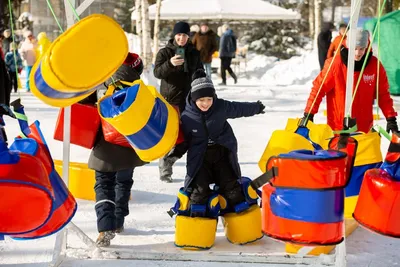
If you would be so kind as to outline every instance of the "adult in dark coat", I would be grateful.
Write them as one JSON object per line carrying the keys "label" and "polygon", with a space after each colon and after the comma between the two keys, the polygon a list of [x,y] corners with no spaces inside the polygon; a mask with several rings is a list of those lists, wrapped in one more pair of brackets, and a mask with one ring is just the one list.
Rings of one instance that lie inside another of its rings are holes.
{"label": "adult in dark coat", "polygon": [[335,26],[331,23],[324,23],[324,24],[320,33],[319,34],[317,39],[318,53],[320,68],[322,71],[326,58],[327,60],[328,51],[331,44],[332,34],[332,30]]}
{"label": "adult in dark coat", "polygon": [[[168,103],[174,106],[182,112],[185,106],[185,100],[187,95],[190,90],[191,78],[194,72],[198,69],[203,69],[199,52],[189,41],[190,26],[185,22],[179,22],[175,24],[173,32],[174,38],[170,40],[165,47],[161,49],[157,54],[155,63],[154,74],[156,78],[161,79],[160,91],[161,95],[165,98]],[[167,155],[160,159],[159,165],[160,173],[160,180],[167,182],[172,182],[172,167],[175,162],[185,154],[185,143],[180,144],[175,146]],[[184,55],[177,55],[177,49],[184,50]]]}
{"label": "adult in dark coat", "polygon": [[[97,217],[97,227],[100,234],[96,242],[100,246],[106,246],[110,245],[110,240],[115,236],[115,232],[119,232],[123,231],[124,219],[129,213],[129,202],[130,194],[133,183],[132,179],[134,168],[146,164],[138,156],[133,148],[121,146],[107,142],[104,137],[101,127],[100,127],[96,141],[90,155],[88,164],[90,169],[95,170],[96,180],[95,186],[96,200],[95,208]],[[115,82],[122,81],[132,82],[141,78],[136,69],[142,70],[141,65],[135,66],[127,62],[129,55],[124,65],[121,66],[113,76]],[[95,104],[104,93],[107,87],[113,82],[110,78],[103,86],[81,103],[86,104]]]}
{"label": "adult in dark coat", "polygon": [[226,85],[226,71],[228,71],[231,76],[234,80],[235,85],[237,82],[237,77],[230,66],[231,66],[232,59],[235,58],[237,46],[237,41],[236,37],[233,32],[232,29],[230,29],[228,24],[223,24],[222,29],[223,33],[220,40],[219,49],[219,56],[221,60],[221,73],[222,83],[219,85]]}
{"label": "adult in dark coat", "polygon": [[187,173],[184,186],[187,191],[191,193],[190,198],[191,204],[206,204],[212,192],[209,185],[215,183],[219,188],[221,194],[227,199],[228,203],[233,206],[245,200],[238,181],[241,177],[241,173],[237,153],[237,141],[230,125],[226,120],[243,117],[247,117],[262,113],[265,107],[260,101],[256,102],[232,102],[217,98],[212,82],[204,73],[195,74],[195,79],[193,80],[191,93],[187,98],[187,103],[184,111],[181,116],[182,126],[185,138],[188,142],[187,161]]}

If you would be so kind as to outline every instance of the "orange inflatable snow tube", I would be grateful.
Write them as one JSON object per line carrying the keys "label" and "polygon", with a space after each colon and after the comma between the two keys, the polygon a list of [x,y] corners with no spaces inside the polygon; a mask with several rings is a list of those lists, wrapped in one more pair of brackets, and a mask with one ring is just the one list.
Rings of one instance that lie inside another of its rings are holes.
{"label": "orange inflatable snow tube", "polygon": [[346,173],[347,153],[335,150],[298,150],[271,158],[267,165],[269,170],[274,174],[270,175],[269,184],[262,187],[262,203],[263,207],[262,230],[266,235],[279,240],[294,243],[312,245],[331,245],[340,243],[343,239],[343,233],[344,191],[348,179]]}
{"label": "orange inflatable snow tube", "polygon": [[353,216],[360,224],[369,229],[383,235],[400,238],[400,152],[400,139],[397,133],[392,135],[392,139],[384,162],[379,169],[368,170],[365,175],[361,188],[358,201]]}

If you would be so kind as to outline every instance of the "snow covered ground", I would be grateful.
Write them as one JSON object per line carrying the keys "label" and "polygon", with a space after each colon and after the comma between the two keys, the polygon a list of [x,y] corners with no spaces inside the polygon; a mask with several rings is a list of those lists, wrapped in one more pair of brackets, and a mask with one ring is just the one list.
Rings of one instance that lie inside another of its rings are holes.
{"label": "snow covered ground", "polygon": [[[274,58],[251,55],[247,67],[247,73],[240,73],[238,84],[234,85],[232,79],[228,80],[228,86],[217,88],[217,93],[220,98],[239,101],[251,101],[262,100],[266,107],[266,113],[258,116],[230,121],[239,143],[239,158],[243,174],[254,178],[261,174],[257,164],[273,130],[284,128],[287,118],[302,116],[312,80],[318,72],[318,62],[316,53],[309,53],[284,61],[278,61]],[[169,217],[166,212],[174,203],[178,189],[182,186],[185,173],[185,157],[174,166],[174,183],[166,184],[159,181],[157,161],[136,169],[134,175],[134,183],[130,205],[130,214],[126,219],[126,232],[113,240],[111,248],[140,253],[155,251],[173,252],[181,255],[182,251],[174,247],[174,220]],[[356,266],[387,267],[400,265],[400,258],[398,251],[400,240],[381,236],[359,227],[347,240],[348,266]],[[271,266],[252,263],[218,263],[163,261],[108,260],[96,259],[96,255],[88,255],[85,250],[85,245],[73,235],[68,235],[68,257],[62,266],[112,266],[116,267],[129,266],[190,266],[194,267]],[[8,238],[4,241],[0,241],[0,266],[47,266],[51,258],[55,239],[55,235],[43,239],[28,241],[15,241]],[[21,95],[29,121],[39,120],[54,159],[62,159],[62,143],[53,139],[53,131],[58,112],[58,109],[45,105],[28,92]],[[222,227],[220,222],[215,245],[209,252],[195,252],[193,258],[217,251],[227,251],[253,253],[268,252],[272,257],[284,254],[284,244],[265,237],[258,243],[246,246],[236,246],[229,243],[224,237]],[[94,203],[90,201],[78,200],[79,209],[72,221],[93,239],[97,237]],[[71,162],[86,162],[91,151],[71,145]],[[10,139],[19,133],[17,122],[6,118],[8,135]],[[314,261],[313,266],[322,266],[331,260],[326,257],[320,257]],[[321,111],[315,118],[316,123],[326,121]],[[304,260],[293,258],[293,266],[300,266]],[[387,140],[382,139],[382,152],[386,151],[388,144]],[[385,122],[382,118],[378,123],[385,127]],[[214,76],[215,85],[221,81]]]}

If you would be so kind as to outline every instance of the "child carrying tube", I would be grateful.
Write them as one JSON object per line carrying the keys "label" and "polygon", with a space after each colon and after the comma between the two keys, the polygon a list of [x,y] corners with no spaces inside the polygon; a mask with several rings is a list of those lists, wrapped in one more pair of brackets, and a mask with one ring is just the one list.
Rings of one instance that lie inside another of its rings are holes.
{"label": "child carrying tube", "polygon": [[[101,127],[100,126],[96,141],[90,155],[88,163],[88,167],[94,170],[96,180],[94,189],[96,197],[96,202],[95,207],[97,219],[97,227],[99,235],[95,243],[101,247],[109,246],[116,233],[120,233],[124,231],[124,219],[129,213],[129,200],[133,183],[133,173],[135,168],[146,164],[138,156],[133,148],[118,145],[106,141]],[[139,79],[143,69],[143,63],[137,54],[129,53],[123,65],[114,73],[113,78],[106,81],[100,88],[87,98],[81,101],[82,104],[95,104],[102,96],[105,92],[108,86],[114,82],[120,84],[119,81],[132,82]],[[122,88],[127,86],[121,84]]]}
{"label": "child carrying tube", "polygon": [[[189,248],[210,248],[214,242],[217,218],[220,213],[219,208],[239,213],[247,208],[246,196],[241,183],[241,173],[237,155],[237,140],[227,119],[231,119],[243,117],[249,117],[257,114],[264,113],[265,106],[259,101],[255,102],[232,102],[217,98],[212,81],[208,78],[203,70],[199,70],[194,73],[191,91],[186,100],[186,106],[181,116],[182,126],[185,138],[188,142],[187,161],[187,173],[184,187],[180,191],[178,197],[179,206],[176,210],[178,215],[176,221],[176,238],[175,243],[178,247]],[[256,239],[261,238],[261,225]],[[210,189],[211,183],[216,185],[214,190]],[[227,236],[232,243],[236,243]],[[261,223],[261,217],[257,217]],[[237,243],[249,243],[240,241]],[[256,240],[247,240],[251,242]]]}

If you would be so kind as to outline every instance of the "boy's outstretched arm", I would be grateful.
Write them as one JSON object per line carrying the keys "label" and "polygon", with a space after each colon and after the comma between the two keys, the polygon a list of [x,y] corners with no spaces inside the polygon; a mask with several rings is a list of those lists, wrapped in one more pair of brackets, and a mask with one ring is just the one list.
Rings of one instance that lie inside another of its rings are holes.
{"label": "boy's outstretched arm", "polygon": [[224,102],[224,109],[226,113],[226,117],[229,119],[239,118],[242,117],[247,117],[262,113],[264,113],[265,106],[263,105],[261,101],[253,102],[233,102],[225,100],[223,100]]}

